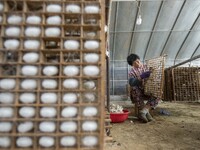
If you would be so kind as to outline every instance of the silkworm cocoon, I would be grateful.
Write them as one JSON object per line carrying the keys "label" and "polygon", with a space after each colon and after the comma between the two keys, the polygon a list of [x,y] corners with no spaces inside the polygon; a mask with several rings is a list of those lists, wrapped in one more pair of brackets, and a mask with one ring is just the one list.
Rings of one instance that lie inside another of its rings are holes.
{"label": "silkworm cocoon", "polygon": [[46,122],[41,122],[39,125],[39,127],[40,131],[45,132],[54,132],[56,128],[56,126],[55,122],[44,121]]}
{"label": "silkworm cocoon", "polygon": [[5,148],[10,147],[11,143],[11,139],[8,137],[0,137],[0,147],[1,147]]}
{"label": "silkworm cocoon", "polygon": [[42,82],[42,87],[46,89],[55,89],[57,86],[57,81],[53,79],[44,79]]}
{"label": "silkworm cocoon", "polygon": [[75,40],[66,40],[64,43],[64,48],[68,50],[77,50],[79,47],[79,42]]}
{"label": "silkworm cocoon", "polygon": [[0,132],[10,132],[12,129],[12,123],[8,122],[0,122]]}
{"label": "silkworm cocoon", "polygon": [[9,90],[14,89],[16,85],[16,81],[13,79],[3,79],[1,80],[0,81],[0,88],[2,89]]}
{"label": "silkworm cocoon", "polygon": [[89,40],[84,43],[84,48],[89,50],[93,50],[99,48],[99,42],[94,40]]}
{"label": "silkworm cocoon", "polygon": [[55,66],[45,66],[43,70],[43,74],[47,75],[48,76],[53,76],[57,74],[58,74],[58,68]]}
{"label": "silkworm cocoon", "polygon": [[44,136],[40,138],[39,141],[39,145],[43,147],[50,147],[54,146],[55,142],[55,139],[52,137]]}
{"label": "silkworm cocoon", "polygon": [[36,100],[36,95],[33,93],[22,93],[19,98],[20,102],[25,103],[34,103]]}
{"label": "silkworm cocoon", "polygon": [[41,29],[38,27],[27,27],[25,30],[25,35],[31,37],[39,37],[41,33]]}
{"label": "silkworm cocoon", "polygon": [[22,17],[17,15],[13,15],[9,16],[7,20],[8,24],[20,24],[22,21]]}
{"label": "silkworm cocoon", "polygon": [[0,18],[0,23],[1,23],[3,19],[1,15]]}
{"label": "silkworm cocoon", "polygon": [[42,93],[41,97],[41,101],[44,103],[55,103],[57,100],[57,94],[55,93]]}
{"label": "silkworm cocoon", "polygon": [[0,118],[8,118],[13,117],[14,113],[14,112],[13,108],[9,107],[1,107],[0,110]]}
{"label": "silkworm cocoon", "polygon": [[92,121],[85,121],[82,125],[83,132],[84,131],[96,131],[98,126],[97,123],[98,122]]}
{"label": "silkworm cocoon", "polygon": [[79,5],[74,4],[70,4],[66,6],[66,12],[73,13],[80,13],[81,9]]}
{"label": "silkworm cocoon", "polygon": [[22,89],[31,90],[36,89],[37,85],[37,81],[33,79],[26,79],[22,81],[21,84]]}
{"label": "silkworm cocoon", "polygon": [[55,108],[53,107],[44,107],[40,109],[40,115],[43,117],[48,117],[46,118],[55,117],[57,113],[57,112]]}
{"label": "silkworm cocoon", "polygon": [[73,132],[77,131],[77,129],[78,127],[76,122],[72,121],[67,121],[69,122],[62,122],[60,126],[60,130],[63,132]]}
{"label": "silkworm cocoon", "polygon": [[98,141],[98,138],[95,136],[86,136],[82,138],[82,141],[84,146],[88,146],[88,147],[97,145]]}
{"label": "silkworm cocoon", "polygon": [[9,40],[5,40],[4,43],[4,47],[7,49],[14,50],[18,49],[20,44],[19,41],[20,40],[12,39],[7,39]]}
{"label": "silkworm cocoon", "polygon": [[40,45],[40,42],[37,40],[26,40],[24,43],[24,48],[27,49],[35,50],[39,49]]}
{"label": "silkworm cocoon", "polygon": [[24,62],[30,63],[34,63],[38,61],[39,59],[39,54],[38,53],[30,52],[31,53],[27,53],[23,55],[23,58]]}
{"label": "silkworm cocoon", "polygon": [[95,53],[87,53],[89,54],[84,54],[84,61],[90,63],[95,63],[99,61],[99,55]]}
{"label": "silkworm cocoon", "polygon": [[61,6],[57,4],[52,4],[48,5],[46,9],[48,13],[49,12],[61,12]]}
{"label": "silkworm cocoon", "polygon": [[70,117],[75,117],[77,115],[78,111],[77,107],[65,107],[61,112],[61,116],[63,117],[67,117],[65,118]]}
{"label": "silkworm cocoon", "polygon": [[65,79],[63,83],[63,86],[66,88],[73,89],[78,88],[79,84],[77,79]]}
{"label": "silkworm cocoon", "polygon": [[87,7],[86,5],[84,9],[86,13],[99,13],[99,6],[91,5],[88,5]]}
{"label": "silkworm cocoon", "polygon": [[72,65],[64,67],[64,70],[63,71],[65,75],[70,76],[75,76],[79,74],[79,67],[77,66]]}
{"label": "silkworm cocoon", "polygon": [[45,36],[50,37],[59,37],[61,33],[61,32],[60,28],[56,27],[50,27],[46,29],[45,30]]}
{"label": "silkworm cocoon", "polygon": [[95,87],[96,86],[94,81],[85,81],[83,84],[84,88],[87,89],[94,89]]}
{"label": "silkworm cocoon", "polygon": [[14,94],[12,93],[0,93],[0,103],[9,104],[13,103],[14,99]]}
{"label": "silkworm cocoon", "polygon": [[16,141],[16,145],[19,147],[24,147],[22,148],[31,147],[33,144],[33,142],[31,138],[29,137],[18,137]]}
{"label": "silkworm cocoon", "polygon": [[17,128],[18,132],[23,133],[25,133],[31,131],[33,128],[33,122],[23,122],[19,124]]}
{"label": "silkworm cocoon", "polygon": [[61,24],[61,17],[59,16],[51,16],[47,18],[46,23],[52,25],[57,25]]}
{"label": "silkworm cocoon", "polygon": [[99,71],[99,67],[91,65],[87,66],[86,65],[83,69],[83,71],[84,75],[91,76],[95,76],[99,75],[100,69]]}
{"label": "silkworm cocoon", "polygon": [[25,66],[23,66],[21,72],[22,70],[22,75],[29,76],[33,76],[38,74],[38,67],[29,65]]}
{"label": "silkworm cocoon", "polygon": [[95,32],[89,31],[91,32],[87,32],[84,34],[88,37],[92,38],[96,36],[96,32]]}
{"label": "silkworm cocoon", "polygon": [[91,117],[96,116],[98,112],[96,107],[95,107],[87,106],[89,107],[85,107],[83,111],[83,116],[87,117]]}
{"label": "silkworm cocoon", "polygon": [[20,35],[20,28],[18,27],[8,27],[5,32],[6,35],[9,36],[15,36],[15,37]]}
{"label": "silkworm cocoon", "polygon": [[4,6],[1,2],[0,4],[0,11],[3,11],[4,7]]}
{"label": "silkworm cocoon", "polygon": [[73,93],[67,93],[63,95],[63,101],[66,103],[73,103],[77,102],[78,99],[77,94]]}
{"label": "silkworm cocoon", "polygon": [[19,113],[21,117],[25,118],[29,118],[34,117],[36,112],[35,113],[35,108],[33,107],[22,107],[19,109]]}
{"label": "silkworm cocoon", "polygon": [[84,94],[84,98],[87,102],[88,101],[92,102],[95,101],[96,97],[95,99],[95,94],[91,93],[86,93]]}
{"label": "silkworm cocoon", "polygon": [[71,147],[69,146],[74,146],[76,143],[76,138],[73,136],[65,136],[61,138],[60,143],[62,146]]}
{"label": "silkworm cocoon", "polygon": [[26,23],[31,24],[40,24],[41,22],[41,17],[39,16],[28,16],[26,20]]}

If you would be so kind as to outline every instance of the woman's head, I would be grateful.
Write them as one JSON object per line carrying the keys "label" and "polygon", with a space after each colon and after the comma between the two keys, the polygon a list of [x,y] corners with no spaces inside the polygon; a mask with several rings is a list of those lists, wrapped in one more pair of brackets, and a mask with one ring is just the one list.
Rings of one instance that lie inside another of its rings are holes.
{"label": "woman's head", "polygon": [[139,68],[142,64],[140,60],[140,57],[138,55],[134,54],[130,54],[127,58],[127,61],[130,66],[135,66],[133,67]]}

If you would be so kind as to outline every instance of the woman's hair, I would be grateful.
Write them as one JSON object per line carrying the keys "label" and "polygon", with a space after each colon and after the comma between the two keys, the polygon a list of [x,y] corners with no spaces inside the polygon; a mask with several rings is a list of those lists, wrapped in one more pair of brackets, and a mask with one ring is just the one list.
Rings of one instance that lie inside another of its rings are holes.
{"label": "woman's hair", "polygon": [[140,58],[138,55],[134,54],[130,54],[127,58],[127,62],[131,67],[133,63],[133,62],[137,60],[137,59],[141,59]]}

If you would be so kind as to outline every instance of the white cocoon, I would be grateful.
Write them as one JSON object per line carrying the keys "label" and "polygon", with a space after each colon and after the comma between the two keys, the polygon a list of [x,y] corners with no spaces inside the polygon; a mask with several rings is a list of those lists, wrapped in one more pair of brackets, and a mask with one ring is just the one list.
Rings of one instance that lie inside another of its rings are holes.
{"label": "white cocoon", "polygon": [[88,40],[90,41],[86,41],[84,44],[84,48],[89,50],[93,50],[99,48],[99,42],[94,40]]}
{"label": "white cocoon", "polygon": [[57,113],[56,108],[52,107],[44,107],[40,109],[40,115],[43,117],[48,117],[46,118],[55,117]]}
{"label": "white cocoon", "polygon": [[56,128],[56,126],[55,122],[44,121],[46,122],[41,122],[39,125],[39,127],[40,131],[45,132],[54,132]]}
{"label": "white cocoon", "polygon": [[23,147],[23,148],[32,146],[33,144],[33,142],[31,138],[29,137],[18,137],[16,141],[16,145],[19,147]]}
{"label": "white cocoon", "polygon": [[46,89],[55,89],[57,86],[57,81],[53,79],[44,79],[42,82],[42,87]]}
{"label": "white cocoon", "polygon": [[79,67],[77,66],[72,65],[64,67],[64,70],[63,71],[65,75],[70,76],[75,76],[79,74]]}
{"label": "white cocoon", "polygon": [[23,55],[23,58],[24,62],[30,63],[34,63],[38,61],[39,59],[39,54],[38,53],[30,52],[31,53],[27,53]]}
{"label": "white cocoon", "polygon": [[36,100],[36,95],[33,93],[22,93],[19,98],[20,102],[25,103],[34,103]]}
{"label": "white cocoon", "polygon": [[46,9],[48,13],[49,12],[61,12],[61,6],[57,4],[52,4],[48,5]]}
{"label": "white cocoon", "polygon": [[84,54],[84,61],[90,63],[95,63],[99,61],[99,55],[95,53],[87,53],[89,54]]}
{"label": "white cocoon", "polygon": [[22,75],[28,76],[32,76],[37,75],[38,71],[38,67],[36,66],[26,65],[28,66],[23,66],[22,69]]}
{"label": "white cocoon", "polygon": [[51,16],[47,18],[46,23],[52,25],[57,25],[61,24],[61,17],[59,16]]}
{"label": "white cocoon", "polygon": [[79,42],[75,40],[66,40],[64,43],[64,48],[68,50],[77,50],[79,47]]}
{"label": "white cocoon", "polygon": [[55,93],[42,93],[41,97],[41,101],[44,103],[55,103],[57,100],[57,94]]}
{"label": "white cocoon", "polygon": [[45,66],[43,69],[43,74],[47,75],[48,76],[53,76],[57,74],[58,72],[58,68],[55,66]]}
{"label": "white cocoon", "polygon": [[5,48],[7,49],[14,50],[18,49],[20,44],[18,40],[14,39],[9,39],[5,41],[4,44]]}
{"label": "white cocoon", "polygon": [[13,16],[9,16],[7,20],[8,23],[11,24],[20,24],[22,21],[22,17],[17,15],[11,15]]}
{"label": "white cocoon", "polygon": [[0,11],[3,11],[4,7],[4,6],[1,2],[0,4]]}
{"label": "white cocoon", "polygon": [[8,137],[0,137],[0,147],[6,148],[10,146],[11,144],[11,139]]}
{"label": "white cocoon", "polygon": [[16,81],[13,79],[3,79],[1,80],[0,81],[0,88],[2,89],[9,90],[14,89],[16,85]]}
{"label": "white cocoon", "polygon": [[77,107],[73,107],[69,106],[71,107],[65,107],[61,112],[61,116],[63,117],[67,117],[65,118],[70,117],[75,117],[77,115],[78,111]]}
{"label": "white cocoon", "polygon": [[40,24],[41,22],[41,17],[39,16],[28,16],[26,20],[26,23],[31,24]]}
{"label": "white cocoon", "polygon": [[70,4],[66,6],[66,12],[73,13],[80,13],[81,9],[79,5],[74,4]]}
{"label": "white cocoon", "polygon": [[84,9],[86,13],[99,13],[99,6],[92,5],[88,6],[90,5],[84,7],[86,8]]}
{"label": "white cocoon", "polygon": [[84,146],[89,146],[87,147],[92,146],[98,145],[97,144],[98,140],[96,136],[84,136],[86,137],[82,138],[82,141]]}
{"label": "white cocoon", "polygon": [[66,122],[62,122],[60,128],[61,131],[64,132],[73,132],[77,131],[77,127],[78,129],[77,124],[77,123],[73,121],[70,121]]}
{"label": "white cocoon", "polygon": [[84,96],[85,100],[88,101],[92,102],[95,101],[96,97],[95,99],[95,94],[91,93],[85,93]]}
{"label": "white cocoon", "polygon": [[60,143],[62,146],[74,146],[76,143],[76,138],[73,136],[65,136],[61,138]]}
{"label": "white cocoon", "polygon": [[85,121],[82,125],[83,132],[84,131],[96,131],[98,126],[97,127],[97,122],[93,121]]}
{"label": "white cocoon", "polygon": [[26,79],[21,82],[21,87],[24,89],[31,90],[36,89],[37,85],[37,81],[33,79]]}
{"label": "white cocoon", "polygon": [[66,88],[73,89],[78,88],[79,84],[77,79],[65,79],[63,83],[63,86]]}
{"label": "white cocoon", "polygon": [[44,136],[40,138],[39,141],[39,145],[43,147],[52,147],[55,143],[55,141],[53,137]]}
{"label": "white cocoon", "polygon": [[1,15],[0,18],[0,23],[1,23],[3,19]]}
{"label": "white cocoon", "polygon": [[84,88],[87,89],[94,89],[96,86],[94,81],[85,81],[83,84]]}
{"label": "white cocoon", "polygon": [[13,117],[14,113],[14,112],[13,108],[9,107],[1,107],[0,110],[0,118],[8,118]]}
{"label": "white cocoon", "polygon": [[19,36],[20,34],[20,28],[18,27],[8,27],[5,32],[6,35],[9,36]]}
{"label": "white cocoon", "polygon": [[90,31],[85,33],[86,35],[87,36],[91,38],[95,37],[96,36],[96,32]]}
{"label": "white cocoon", "polygon": [[48,27],[50,28],[46,28],[45,31],[45,36],[50,37],[59,37],[61,33],[61,32],[60,28],[56,27]]}
{"label": "white cocoon", "polygon": [[63,95],[63,101],[66,103],[73,103],[77,102],[78,98],[76,94],[74,93],[67,93]]}
{"label": "white cocoon", "polygon": [[19,109],[19,113],[21,117],[28,118],[34,117],[36,112],[35,113],[35,108],[33,107],[22,107]]}
{"label": "white cocoon", "polygon": [[88,76],[97,76],[99,73],[100,72],[99,67],[91,65],[87,66],[86,65],[83,69],[83,73]]}
{"label": "white cocoon", "polygon": [[27,27],[25,30],[25,35],[31,37],[36,37],[40,36],[41,30],[39,27]]}
{"label": "white cocoon", "polygon": [[18,132],[23,133],[25,133],[31,131],[33,128],[33,122],[23,122],[19,124],[17,128]]}
{"label": "white cocoon", "polygon": [[96,107],[94,107],[88,106],[90,107],[85,107],[83,111],[83,116],[87,117],[91,117],[96,116],[98,112]]}
{"label": "white cocoon", "polygon": [[39,49],[40,45],[40,42],[37,40],[26,40],[24,43],[24,47],[25,49],[29,49],[34,50],[35,48],[35,50]]}
{"label": "white cocoon", "polygon": [[0,122],[0,132],[10,132],[12,128],[12,123],[8,122]]}
{"label": "white cocoon", "polygon": [[14,94],[12,93],[0,93],[0,103],[9,104],[13,103],[14,99]]}

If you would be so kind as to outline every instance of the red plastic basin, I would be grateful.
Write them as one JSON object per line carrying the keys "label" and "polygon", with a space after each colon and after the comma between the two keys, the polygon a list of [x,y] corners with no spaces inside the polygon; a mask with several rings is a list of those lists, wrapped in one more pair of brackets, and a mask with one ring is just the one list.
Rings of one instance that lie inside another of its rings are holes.
{"label": "red plastic basin", "polygon": [[123,110],[123,113],[110,113],[110,118],[112,123],[116,123],[123,122],[128,118],[128,114],[131,113],[127,110]]}

